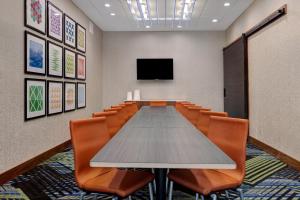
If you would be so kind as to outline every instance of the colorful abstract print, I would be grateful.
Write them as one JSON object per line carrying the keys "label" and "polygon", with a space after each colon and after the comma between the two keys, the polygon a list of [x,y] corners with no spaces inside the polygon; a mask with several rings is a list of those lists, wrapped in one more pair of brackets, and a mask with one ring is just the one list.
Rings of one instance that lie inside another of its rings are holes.
{"label": "colorful abstract print", "polygon": [[30,100],[29,105],[29,111],[32,112],[37,112],[42,111],[44,107],[43,96],[43,87],[41,86],[30,86],[29,91]]}
{"label": "colorful abstract print", "polygon": [[32,21],[38,23],[36,24],[41,24],[42,22],[42,5],[40,1],[41,0],[31,0],[31,15]]}
{"label": "colorful abstract print", "polygon": [[44,49],[43,45],[32,40],[30,40],[30,52],[29,50],[30,56],[29,55],[30,62],[29,60],[30,67],[32,67],[42,69],[44,67],[43,58]]}
{"label": "colorful abstract print", "polygon": [[80,48],[85,48],[85,35],[84,31],[80,30],[78,32],[78,44]]}
{"label": "colorful abstract print", "polygon": [[73,44],[74,42],[75,44],[75,24],[68,20],[66,20],[65,27],[65,34],[66,34],[65,38],[68,42]]}
{"label": "colorful abstract print", "polygon": [[51,29],[50,31],[55,34],[57,35],[61,35],[61,18],[60,14],[58,14],[55,10],[51,9],[50,12],[50,22],[51,24],[50,29]]}
{"label": "colorful abstract print", "polygon": [[83,77],[84,79],[85,75],[85,59],[79,58],[78,59],[78,70],[77,68],[78,72],[78,76],[80,77]]}
{"label": "colorful abstract print", "polygon": [[71,54],[66,54],[66,67],[65,69],[67,74],[74,74],[75,72],[75,60],[74,56],[70,55]]}

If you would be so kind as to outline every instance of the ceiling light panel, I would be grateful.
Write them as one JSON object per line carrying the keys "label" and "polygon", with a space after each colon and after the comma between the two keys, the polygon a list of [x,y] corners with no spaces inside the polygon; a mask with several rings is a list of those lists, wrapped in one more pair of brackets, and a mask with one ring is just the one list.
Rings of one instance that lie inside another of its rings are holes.
{"label": "ceiling light panel", "polygon": [[[146,23],[150,21],[170,21],[179,20],[186,21],[191,20],[193,13],[194,8],[197,0],[174,0],[172,4],[174,13],[166,13],[162,17],[159,13],[159,7],[158,2],[160,0],[126,0],[128,7],[129,10],[133,17],[137,20],[146,22]],[[171,5],[165,5],[166,8],[171,6]],[[173,1],[169,1],[167,2],[170,4],[169,2]]]}

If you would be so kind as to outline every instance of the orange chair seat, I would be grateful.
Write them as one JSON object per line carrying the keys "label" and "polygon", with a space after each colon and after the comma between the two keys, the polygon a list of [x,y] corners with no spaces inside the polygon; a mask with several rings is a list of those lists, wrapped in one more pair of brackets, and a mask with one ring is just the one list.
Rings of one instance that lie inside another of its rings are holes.
{"label": "orange chair seat", "polygon": [[203,134],[207,135],[208,133],[208,127],[199,125],[197,127]]}
{"label": "orange chair seat", "polygon": [[194,191],[202,194],[207,195],[212,192],[217,191],[223,190],[229,188],[233,188],[238,187],[241,183],[241,181],[236,179],[221,172],[216,170],[205,170],[191,169],[193,170],[186,169],[180,170],[182,169],[178,170],[172,170],[168,175],[169,179],[185,187]]}
{"label": "orange chair seat", "polygon": [[89,180],[83,184],[83,188],[89,191],[109,193],[116,194],[121,197],[126,197],[143,187],[148,183],[154,179],[154,175],[150,173],[147,172],[137,171],[119,170],[119,169],[114,168],[107,172]]}

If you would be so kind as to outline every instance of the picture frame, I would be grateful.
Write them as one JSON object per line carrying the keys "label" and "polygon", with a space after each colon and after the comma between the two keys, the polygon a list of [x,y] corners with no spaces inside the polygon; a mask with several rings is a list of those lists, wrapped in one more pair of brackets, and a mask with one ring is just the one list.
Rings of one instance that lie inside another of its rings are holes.
{"label": "picture frame", "polygon": [[24,71],[26,74],[45,75],[46,75],[46,59],[47,55],[46,50],[46,39],[45,39],[25,30],[25,37],[24,35],[25,41],[24,49],[25,55],[25,66]]}
{"label": "picture frame", "polygon": [[63,86],[63,82],[59,81],[53,81],[48,80],[47,83],[47,116],[50,116],[58,114],[63,113],[63,99],[64,95]]}
{"label": "picture frame", "polygon": [[45,35],[46,33],[46,0],[25,0],[24,5],[24,25],[29,28],[40,33]]}
{"label": "picture frame", "polygon": [[55,40],[59,42],[62,42],[63,40],[63,12],[57,7],[52,3],[49,1],[47,1],[47,33],[48,37]]}
{"label": "picture frame", "polygon": [[86,56],[77,53],[76,62],[77,62],[76,65],[76,78],[79,80],[86,80]]}
{"label": "picture frame", "polygon": [[75,49],[76,47],[77,32],[76,31],[76,24],[75,20],[74,20],[66,14],[64,14],[64,44],[67,46]]}
{"label": "picture frame", "polygon": [[76,110],[76,83],[74,82],[64,82],[64,112],[68,112]]}
{"label": "picture frame", "polygon": [[69,79],[75,79],[76,77],[76,52],[73,51],[69,49],[65,48],[64,49],[64,78]]}
{"label": "picture frame", "polygon": [[77,83],[77,109],[85,108],[86,106],[86,83],[78,82]]}
{"label": "picture frame", "polygon": [[77,37],[76,42],[76,49],[81,52],[84,53],[86,52],[86,29],[84,27],[77,23],[76,26],[76,33]]}
{"label": "picture frame", "polygon": [[48,52],[47,61],[47,75],[53,77],[57,77],[62,78],[63,76],[63,66],[64,62],[63,55],[64,53],[63,48],[64,50],[63,46],[58,45],[50,41],[48,41],[47,44],[47,54]]}
{"label": "picture frame", "polygon": [[24,105],[25,110],[24,113],[25,121],[26,121],[46,116],[46,81],[41,79],[39,79],[25,78],[24,89],[25,90],[24,101],[25,107]]}

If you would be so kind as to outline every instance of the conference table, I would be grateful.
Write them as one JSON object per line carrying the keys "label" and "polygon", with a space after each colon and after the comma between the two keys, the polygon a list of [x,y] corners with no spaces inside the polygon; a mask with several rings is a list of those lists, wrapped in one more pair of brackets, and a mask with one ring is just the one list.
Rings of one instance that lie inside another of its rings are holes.
{"label": "conference table", "polygon": [[176,110],[173,106],[159,107],[154,107],[144,106],[130,119],[108,143],[94,156],[90,162],[90,167],[106,167],[129,168],[155,168],[156,190],[156,199],[161,200],[166,199],[166,175],[167,169],[236,169],[236,163],[215,145]]}

